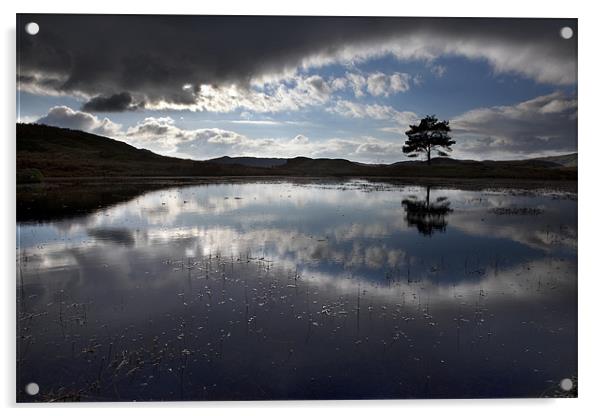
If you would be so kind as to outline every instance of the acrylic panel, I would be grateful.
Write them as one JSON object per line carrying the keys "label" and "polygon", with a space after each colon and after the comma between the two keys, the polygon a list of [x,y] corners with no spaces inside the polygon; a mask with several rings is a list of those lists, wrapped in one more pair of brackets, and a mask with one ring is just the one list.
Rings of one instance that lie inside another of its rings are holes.
{"label": "acrylic panel", "polygon": [[499,398],[577,397],[577,19],[475,18],[21,14],[17,16],[17,161],[16,392],[17,402]]}

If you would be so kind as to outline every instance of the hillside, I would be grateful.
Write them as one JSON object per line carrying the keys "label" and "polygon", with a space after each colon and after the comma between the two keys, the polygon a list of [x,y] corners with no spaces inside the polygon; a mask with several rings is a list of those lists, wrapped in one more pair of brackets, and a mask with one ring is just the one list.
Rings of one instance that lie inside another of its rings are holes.
{"label": "hillside", "polygon": [[434,178],[507,178],[512,179],[575,180],[577,176],[577,154],[524,160],[508,161],[482,161],[435,158],[430,165],[423,161],[407,161],[384,165],[373,165],[353,162],[343,159],[315,159],[300,157],[290,159],[241,157],[225,157],[203,161],[199,161],[162,156],[145,149],[138,149],[123,142],[84,132],[34,124],[17,124],[17,177],[20,182],[33,182],[55,177],[93,177],[116,176],[150,177],[217,176],[353,176],[405,178],[419,177]]}
{"label": "hillside", "polygon": [[227,165],[240,165],[245,166],[256,167],[269,168],[283,165],[287,163],[288,159],[282,158],[267,158],[245,157],[237,157],[223,156],[223,157],[206,160],[208,162]]}
{"label": "hillside", "polygon": [[34,124],[17,124],[17,173],[35,169],[39,170],[44,177],[60,177],[127,176],[201,176],[246,175],[262,174],[263,172],[247,166],[235,165],[227,167],[221,164],[168,157],[156,154],[148,150],[136,148],[123,142],[100,136],[79,131]]}
{"label": "hillside", "polygon": [[549,162],[556,164],[560,166],[571,168],[576,168],[578,165],[578,157],[576,152],[571,154],[556,156],[544,157],[535,159],[533,160],[537,160]]}
{"label": "hillside", "polygon": [[[393,176],[405,176],[411,171],[413,175],[423,177],[433,176],[450,177],[474,177],[528,179],[565,179],[569,180],[577,178],[576,159],[576,154],[555,157],[500,161],[488,160],[481,161],[469,160],[459,160],[448,158],[433,158],[430,167],[425,161],[406,161],[393,164],[387,167],[396,172]],[[575,159],[575,166],[568,167],[563,164],[571,159]]]}

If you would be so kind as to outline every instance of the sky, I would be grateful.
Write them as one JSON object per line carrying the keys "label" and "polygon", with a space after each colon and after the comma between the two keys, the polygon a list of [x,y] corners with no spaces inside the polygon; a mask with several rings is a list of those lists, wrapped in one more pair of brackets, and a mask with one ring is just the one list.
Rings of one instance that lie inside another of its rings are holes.
{"label": "sky", "polygon": [[[391,163],[407,159],[401,150],[408,126],[431,114],[449,121],[455,145],[450,156],[460,159],[520,159],[577,152],[577,19],[493,19],[362,17],[165,16],[101,15],[17,15],[17,97],[19,122],[38,123],[81,130],[113,138],[166,155],[202,160],[224,156],[343,158],[364,163]],[[29,21],[39,24],[39,32],[32,36],[24,30]],[[573,37],[560,36],[562,28],[572,28]]]}

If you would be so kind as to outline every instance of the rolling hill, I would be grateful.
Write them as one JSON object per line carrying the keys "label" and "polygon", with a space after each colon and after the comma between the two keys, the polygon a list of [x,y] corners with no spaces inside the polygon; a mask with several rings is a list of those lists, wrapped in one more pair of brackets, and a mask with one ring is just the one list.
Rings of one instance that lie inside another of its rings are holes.
{"label": "rolling hill", "polygon": [[252,167],[256,167],[269,168],[283,165],[287,163],[288,159],[282,158],[267,158],[245,157],[237,157],[223,156],[223,157],[206,160],[208,162],[226,165],[239,165]]}
{"label": "rolling hill", "polygon": [[19,182],[39,181],[44,178],[128,176],[137,177],[230,176],[337,176],[410,178],[414,177],[539,179],[546,180],[577,180],[577,154],[513,161],[487,161],[459,160],[448,158],[435,158],[430,165],[423,161],[406,161],[386,165],[382,164],[374,165],[354,162],[343,159],[316,159],[301,157],[288,159],[276,158],[226,157],[201,161],[163,156],[144,149],[139,149],[120,141],[84,132],[35,124],[17,124],[17,176]]}
{"label": "rolling hill", "polygon": [[120,141],[80,131],[34,124],[17,124],[17,172],[40,171],[44,177],[77,177],[120,176],[198,176],[251,175],[264,173],[248,166],[238,165],[228,165],[162,156],[145,149],[140,149]]}
{"label": "rolling hill", "polygon": [[534,159],[541,161],[548,162],[564,167],[573,168],[577,168],[578,164],[578,158],[577,153],[573,153],[569,154],[556,156],[545,157]]}

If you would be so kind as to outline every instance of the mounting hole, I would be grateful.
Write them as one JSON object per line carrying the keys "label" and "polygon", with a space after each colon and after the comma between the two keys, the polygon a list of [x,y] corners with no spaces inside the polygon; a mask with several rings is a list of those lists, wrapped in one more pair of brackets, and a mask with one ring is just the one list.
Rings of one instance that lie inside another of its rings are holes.
{"label": "mounting hole", "polygon": [[563,390],[568,392],[568,391],[572,390],[573,386],[573,382],[571,379],[567,378],[560,380],[560,388]]}
{"label": "mounting hole", "polygon": [[28,395],[33,396],[37,395],[39,393],[40,389],[38,384],[36,383],[30,383],[25,386],[25,390]]}
{"label": "mounting hole", "polygon": [[34,22],[30,22],[26,24],[25,29],[26,33],[27,33],[30,35],[36,35],[39,31],[40,29],[38,24]]}
{"label": "mounting hole", "polygon": [[560,34],[562,38],[567,40],[572,38],[573,36],[573,30],[572,28],[567,26],[562,28],[561,27]]}

